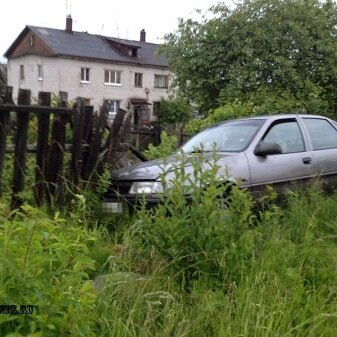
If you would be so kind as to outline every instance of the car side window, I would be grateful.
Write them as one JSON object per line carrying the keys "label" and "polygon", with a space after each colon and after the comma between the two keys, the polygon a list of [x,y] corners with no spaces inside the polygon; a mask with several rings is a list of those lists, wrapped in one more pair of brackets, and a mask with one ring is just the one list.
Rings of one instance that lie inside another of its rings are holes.
{"label": "car side window", "polygon": [[308,131],[313,146],[313,150],[320,150],[333,148],[337,148],[337,132],[336,128],[325,119],[311,118],[303,118],[303,121]]}
{"label": "car side window", "polygon": [[273,143],[277,143],[281,148],[283,153],[290,153],[303,152],[305,149],[303,138],[299,127],[297,121],[292,120],[290,121],[286,121],[272,125],[263,138],[263,142]]}

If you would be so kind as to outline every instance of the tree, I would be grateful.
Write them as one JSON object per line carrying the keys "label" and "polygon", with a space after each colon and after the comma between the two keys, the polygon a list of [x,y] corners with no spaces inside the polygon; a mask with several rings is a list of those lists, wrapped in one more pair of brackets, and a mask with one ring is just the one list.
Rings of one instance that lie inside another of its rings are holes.
{"label": "tree", "polygon": [[222,4],[212,8],[213,17],[199,22],[191,20],[180,20],[177,32],[166,35],[166,44],[163,49],[176,76],[176,84],[183,95],[197,104],[204,112],[237,99],[255,102],[261,100],[261,94],[275,98],[280,94],[291,97],[308,111],[324,106],[331,112],[337,111],[337,6],[332,0],[247,0],[230,10]]}
{"label": "tree", "polygon": [[170,124],[179,123],[185,124],[191,117],[193,112],[192,106],[180,98],[174,100],[170,100],[162,99],[160,102],[160,109],[158,113],[158,118],[160,123],[166,123]]}

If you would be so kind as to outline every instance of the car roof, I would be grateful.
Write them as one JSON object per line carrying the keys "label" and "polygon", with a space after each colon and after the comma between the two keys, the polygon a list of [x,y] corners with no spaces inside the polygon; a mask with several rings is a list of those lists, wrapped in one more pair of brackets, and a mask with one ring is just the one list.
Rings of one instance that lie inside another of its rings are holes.
{"label": "car roof", "polygon": [[253,116],[246,119],[258,119],[262,118],[264,119],[271,118],[275,119],[280,118],[292,118],[301,117],[319,118],[328,118],[326,117],[321,115],[317,115],[302,113],[284,113],[280,114],[276,114],[257,116]]}
{"label": "car roof", "polygon": [[213,126],[215,125],[219,125],[224,124],[229,122],[240,121],[256,120],[265,119],[269,119],[273,120],[291,118],[295,118],[299,117],[304,118],[319,118],[330,119],[326,117],[321,115],[316,115],[300,113],[282,113],[280,114],[263,115],[257,116],[245,117],[234,119],[227,120],[213,124]]}

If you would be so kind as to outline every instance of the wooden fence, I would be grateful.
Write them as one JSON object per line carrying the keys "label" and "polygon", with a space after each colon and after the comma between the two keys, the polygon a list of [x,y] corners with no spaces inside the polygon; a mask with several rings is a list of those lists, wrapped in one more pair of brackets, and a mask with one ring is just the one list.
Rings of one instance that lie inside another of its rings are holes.
{"label": "wooden fence", "polygon": [[[10,151],[11,145],[14,151],[13,162],[12,196],[11,208],[17,208],[22,202],[19,195],[24,190],[26,166],[26,158],[28,150],[36,153],[35,186],[34,194],[37,203],[41,204],[46,201],[52,201],[61,207],[65,203],[63,190],[66,179],[75,193],[86,184],[94,184],[102,170],[104,161],[111,162],[118,137],[118,132],[121,127],[126,112],[120,109],[112,125],[108,130],[108,135],[104,139],[103,135],[107,125],[108,110],[104,105],[98,115],[94,114],[93,106],[84,106],[84,99],[78,99],[73,108],[68,108],[64,103],[56,107],[51,107],[51,94],[47,92],[40,92],[38,96],[38,105],[31,105],[31,90],[20,89],[18,96],[18,105],[13,104],[12,95],[12,88],[7,86],[0,86],[0,196],[2,191],[3,171],[6,151]],[[28,127],[31,114],[37,116],[37,143],[32,150],[32,146],[28,146]],[[70,152],[70,160],[69,167],[65,169],[65,152],[68,148]],[[11,129],[14,130],[14,144],[7,144]],[[66,133],[71,135],[71,144],[66,144]],[[15,118],[10,117],[15,112]]]}
{"label": "wooden fence", "polygon": [[120,131],[119,138],[122,143],[128,143],[132,145],[136,149],[141,151],[147,149],[150,143],[156,146],[161,143],[161,132],[164,131],[169,135],[176,136],[177,140],[177,147],[182,145],[192,137],[184,131],[181,125],[169,124],[160,125],[156,124],[150,127],[146,126],[142,127],[129,126],[127,122]]}
{"label": "wooden fence", "polygon": [[[35,180],[34,194],[37,204],[51,201],[60,207],[65,203],[64,196],[65,181],[74,193],[78,193],[84,186],[94,186],[106,163],[111,168],[117,168],[128,165],[134,161],[144,161],[148,159],[139,151],[146,149],[149,143],[160,145],[160,134],[162,129],[158,124],[151,127],[137,128],[131,124],[126,112],[120,108],[111,126],[108,122],[108,107],[104,104],[98,114],[94,113],[93,106],[85,106],[85,99],[79,98],[73,108],[69,108],[60,93],[59,106],[51,106],[51,92],[39,92],[37,105],[31,105],[31,90],[19,89],[18,98],[18,104],[13,104],[12,93],[12,87],[0,85],[0,197],[3,189],[3,175],[5,156],[6,152],[13,152],[13,175],[11,187],[12,191],[12,209],[20,206],[22,202],[20,195],[25,186],[26,164],[27,153],[34,153],[36,157]],[[29,122],[35,114],[37,121],[37,139],[36,144],[28,144]],[[179,131],[178,138],[178,145],[190,137]],[[65,151],[70,152],[69,165],[65,164]],[[167,133],[177,135],[171,127]],[[130,160],[130,155],[125,156],[126,151],[132,156]]]}

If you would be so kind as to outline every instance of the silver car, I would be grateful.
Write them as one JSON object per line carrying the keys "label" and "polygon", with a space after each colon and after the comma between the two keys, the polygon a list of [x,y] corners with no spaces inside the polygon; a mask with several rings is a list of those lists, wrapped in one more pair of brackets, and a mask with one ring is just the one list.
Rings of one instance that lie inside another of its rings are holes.
{"label": "silver car", "polygon": [[[207,157],[211,158],[215,150],[218,157],[217,163],[220,167],[218,174],[222,177],[226,175],[230,181],[236,182],[240,179],[240,186],[249,189],[253,195],[260,195],[267,185],[272,185],[276,191],[294,184],[305,184],[311,179],[318,176],[331,187],[337,184],[337,123],[329,118],[316,115],[294,114],[282,114],[240,119],[228,121],[214,125],[197,134],[184,145],[181,150],[184,156],[192,157],[201,152]],[[111,186],[103,201],[103,209],[110,213],[121,213],[125,204],[136,205],[145,194],[148,206],[154,205],[159,202],[163,187],[161,182],[163,171],[168,182],[174,178],[174,170],[169,169],[181,164],[181,154],[176,154],[165,159],[149,161],[111,172]],[[187,165],[186,172],[193,170],[193,165]]]}

